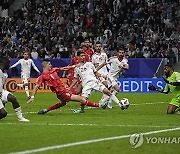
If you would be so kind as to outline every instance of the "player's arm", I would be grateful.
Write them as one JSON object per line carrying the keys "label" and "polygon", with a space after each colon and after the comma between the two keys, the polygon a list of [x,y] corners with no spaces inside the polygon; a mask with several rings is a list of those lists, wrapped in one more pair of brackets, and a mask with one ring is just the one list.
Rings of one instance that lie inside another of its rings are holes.
{"label": "player's arm", "polygon": [[105,62],[103,63],[97,67],[96,68],[97,72],[99,70],[106,65],[107,65],[107,62]]}
{"label": "player's arm", "polygon": [[97,71],[95,72],[94,73],[97,78],[98,78],[102,77],[106,79],[106,76],[101,74]]}
{"label": "player's arm", "polygon": [[62,78],[65,78],[66,76],[66,71],[63,71]]}
{"label": "player's arm", "polygon": [[36,84],[33,90],[31,98],[27,101],[28,104],[34,101],[35,97],[36,94],[38,89],[39,89],[40,86],[44,81],[43,75],[40,75],[37,79]]}
{"label": "player's arm", "polygon": [[68,66],[62,67],[61,66],[60,71],[67,71],[68,70],[76,67],[76,65],[71,65],[73,66]]}
{"label": "player's arm", "polygon": [[34,101],[35,97],[36,94],[38,89],[39,89],[40,85],[35,85],[34,89],[33,90],[31,98],[27,101],[28,104]]}
{"label": "player's arm", "polygon": [[74,78],[73,81],[69,87],[69,91],[70,90],[75,86],[78,81],[78,78]]}
{"label": "player's arm", "polygon": [[125,70],[128,70],[129,69],[129,65],[127,64],[123,64],[121,68]]}
{"label": "player's arm", "polygon": [[155,85],[150,84],[148,87],[149,90],[156,91],[162,93],[167,94],[171,91],[170,90],[166,85],[165,89],[161,89],[154,86]]}
{"label": "player's arm", "polygon": [[112,62],[110,57],[108,60],[107,58],[105,62],[104,62],[96,68],[98,72],[98,70],[99,70],[106,65],[113,63]]}
{"label": "player's arm", "polygon": [[20,64],[20,60],[16,62],[16,63],[9,67],[12,68],[13,68]]}
{"label": "player's arm", "polygon": [[35,70],[39,73],[40,73],[39,69],[37,68],[32,59],[32,65]]}
{"label": "player's arm", "polygon": [[69,90],[70,90],[75,86],[78,81],[79,77],[78,69],[77,66],[74,70],[74,78],[70,86],[69,85]]}
{"label": "player's arm", "polygon": [[124,63],[124,64],[117,66],[120,68],[118,69],[128,70],[129,68],[129,67],[128,63]]}
{"label": "player's arm", "polygon": [[167,79],[163,77],[163,80],[168,84],[175,86],[180,86],[180,81],[179,80],[175,82],[171,82],[167,80]]}

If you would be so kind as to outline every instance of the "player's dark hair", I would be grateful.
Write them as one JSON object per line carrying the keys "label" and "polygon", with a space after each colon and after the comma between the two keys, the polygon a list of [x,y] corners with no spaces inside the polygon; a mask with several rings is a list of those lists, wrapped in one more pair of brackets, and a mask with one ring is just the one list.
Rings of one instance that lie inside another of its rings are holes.
{"label": "player's dark hair", "polygon": [[84,43],[86,41],[90,41],[90,39],[86,37],[84,40]]}
{"label": "player's dark hair", "polygon": [[168,64],[165,64],[166,67],[170,67],[173,71],[174,70],[172,65]]}
{"label": "player's dark hair", "polygon": [[119,50],[124,51],[124,49],[122,48],[120,48],[116,51],[121,51]]}
{"label": "player's dark hair", "polygon": [[101,44],[101,42],[99,41],[97,41],[96,44]]}
{"label": "player's dark hair", "polygon": [[81,56],[79,55],[84,54],[84,52],[80,50],[80,51],[77,52],[77,56]]}

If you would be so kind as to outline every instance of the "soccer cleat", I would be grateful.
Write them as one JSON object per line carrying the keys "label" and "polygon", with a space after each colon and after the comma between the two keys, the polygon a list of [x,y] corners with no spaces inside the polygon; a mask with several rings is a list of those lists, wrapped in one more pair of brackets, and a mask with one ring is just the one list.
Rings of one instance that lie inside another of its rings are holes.
{"label": "soccer cleat", "polygon": [[112,101],[110,101],[109,103],[108,101],[107,107],[110,109],[112,109]]}
{"label": "soccer cleat", "polygon": [[30,100],[31,99],[31,95],[30,97],[29,95],[27,100]]}
{"label": "soccer cleat", "polygon": [[99,104],[99,108],[100,107],[104,109],[107,107],[107,102],[104,103],[100,102]]}
{"label": "soccer cleat", "polygon": [[47,109],[42,109],[44,110],[41,110],[37,113],[40,114],[46,114],[48,112]]}
{"label": "soccer cleat", "polygon": [[18,121],[23,122],[31,122],[29,120],[23,117],[22,118],[18,118]]}
{"label": "soccer cleat", "polygon": [[73,110],[73,113],[85,113],[80,109],[76,109],[78,110]]}

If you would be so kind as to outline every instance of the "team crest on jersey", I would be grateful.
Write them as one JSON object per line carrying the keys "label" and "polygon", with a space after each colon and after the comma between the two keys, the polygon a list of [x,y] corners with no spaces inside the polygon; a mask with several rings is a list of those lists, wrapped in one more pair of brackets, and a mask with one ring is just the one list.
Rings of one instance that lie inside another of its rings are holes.
{"label": "team crest on jersey", "polygon": [[70,96],[70,94],[68,93],[65,94],[68,96]]}

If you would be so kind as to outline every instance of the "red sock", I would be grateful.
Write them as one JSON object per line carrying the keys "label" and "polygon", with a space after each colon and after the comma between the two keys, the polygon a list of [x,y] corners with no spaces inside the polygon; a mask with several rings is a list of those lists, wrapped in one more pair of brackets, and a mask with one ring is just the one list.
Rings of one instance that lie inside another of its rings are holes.
{"label": "red sock", "polygon": [[92,102],[88,101],[86,101],[86,106],[97,107],[99,107],[99,104],[97,103]]}
{"label": "red sock", "polygon": [[47,108],[47,111],[49,111],[57,109],[61,107],[62,105],[63,107],[62,103],[59,103],[55,104]]}

